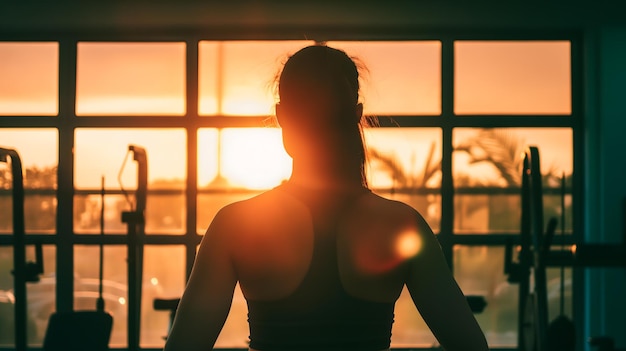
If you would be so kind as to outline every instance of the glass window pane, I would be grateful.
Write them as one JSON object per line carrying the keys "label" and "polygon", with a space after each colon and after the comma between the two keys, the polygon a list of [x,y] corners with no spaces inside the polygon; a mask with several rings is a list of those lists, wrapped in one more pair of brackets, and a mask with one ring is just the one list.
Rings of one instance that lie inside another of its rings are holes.
{"label": "glass window pane", "polygon": [[362,99],[365,115],[410,115],[414,114],[431,115],[439,115],[441,111],[441,43],[437,41],[351,42],[336,42],[330,41],[327,45],[345,50],[348,55],[356,58],[358,63],[362,63],[366,69],[362,74]]}
{"label": "glass window pane", "polygon": [[198,211],[197,232],[203,234],[219,209],[228,204],[249,198],[278,185],[289,177],[291,173],[291,159],[283,148],[281,130],[277,128],[231,128],[223,129],[203,128],[198,130],[198,186],[199,192],[197,202]]}
{"label": "glass window pane", "polygon": [[292,161],[284,149],[282,142],[282,130],[277,128],[235,128],[231,129],[222,129],[221,134],[221,147],[220,174],[235,187],[241,187],[253,189],[268,189],[278,185],[290,177]]}
{"label": "glass window pane", "polygon": [[273,107],[276,101],[273,89],[277,74],[288,57],[304,46],[314,44],[310,41],[200,41],[199,46],[199,114],[204,115],[224,114],[229,115],[273,115]]}
{"label": "glass window pane", "polygon": [[[106,245],[103,249],[103,277],[102,286],[105,310],[113,316],[113,326],[109,346],[114,347],[126,347],[128,343],[127,337],[128,291],[127,248],[123,245]],[[95,310],[99,289],[99,267],[100,247],[96,245],[74,245],[74,309]]]}
{"label": "glass window pane", "polygon": [[[126,224],[121,223],[121,211],[129,211],[130,203],[134,203],[134,192],[137,187],[137,164],[128,153],[129,145],[144,147],[147,155],[148,171],[148,195],[146,207],[146,233],[159,233],[182,234],[184,230],[185,217],[184,194],[186,174],[186,135],[183,129],[95,129],[81,128],[76,130],[75,143],[75,187],[80,190],[85,190],[75,196],[74,228],[79,233],[99,233],[101,178],[105,177],[106,188],[105,205],[105,232],[110,233],[117,233],[126,231]],[[125,196],[124,191],[128,192],[129,196]]]}
{"label": "glass window pane", "polygon": [[405,287],[395,305],[394,321],[392,329],[392,333],[391,348],[414,348],[419,347],[426,348],[430,348],[438,344],[436,339],[422,318],[415,306],[406,287]]}
{"label": "glass window pane", "polygon": [[95,115],[181,115],[185,113],[185,43],[86,43],[78,43],[77,69],[76,114],[84,116]]}
{"label": "glass window pane", "polygon": [[5,115],[58,115],[58,86],[59,44],[55,42],[1,42],[0,47],[0,116]]}
{"label": "glass window pane", "polygon": [[[200,191],[197,207],[203,210],[198,212],[198,232],[204,232],[217,210],[228,203],[253,196],[256,191],[246,192],[245,189],[264,190],[278,185],[289,177],[291,169],[291,160],[282,147],[279,129],[267,128],[248,128],[244,129],[200,129],[198,136],[198,184]],[[409,203],[424,215],[435,231],[439,228],[441,198],[439,194],[440,183],[441,133],[438,128],[370,128],[365,131],[365,138],[368,145],[368,180],[371,188],[381,195]],[[221,194],[227,188],[240,188],[239,192],[235,193],[231,190]],[[221,161],[217,156],[220,149]]]}
{"label": "glass window pane", "polygon": [[[22,163],[23,181],[25,191],[24,206],[24,216],[26,233],[54,233],[56,226],[56,201],[58,150],[58,134],[56,129],[45,129],[33,128],[25,129],[3,128],[0,132],[0,147],[15,150],[18,154]],[[13,181],[11,167],[10,163],[0,162],[0,233],[13,233],[12,188]]]}
{"label": "glass window pane", "polygon": [[457,115],[478,114],[571,114],[571,79],[570,42],[566,41],[456,41],[454,47],[455,53],[454,110]]}
{"label": "glass window pane", "polygon": [[[26,283],[27,329],[27,343],[29,347],[41,347],[50,316],[56,309],[56,248],[51,245],[43,245],[43,261],[44,273],[40,276],[40,282]],[[0,326],[0,347],[14,347],[15,340],[14,329],[15,324],[14,313],[14,279],[11,273],[14,268],[13,261],[13,247],[0,247]],[[26,248],[26,262],[35,262],[35,247],[29,244]]]}
{"label": "glass window pane", "polygon": [[[571,187],[571,181],[573,166],[573,137],[571,128],[500,128],[490,129],[456,128],[453,133],[454,152],[453,157],[453,173],[455,188],[455,229],[458,233],[471,232],[478,233],[503,232],[518,233],[520,226],[520,209],[521,175],[523,164],[523,151],[528,146],[537,146],[540,154],[541,169],[544,180],[544,219],[556,216],[561,221],[561,178],[565,175],[567,187]],[[568,192],[565,198],[566,230],[572,229],[572,209],[571,196]]]}
{"label": "glass window pane", "polygon": [[367,147],[367,171],[369,186],[377,193],[383,196],[409,203],[423,215],[434,231],[438,231],[440,226],[441,199],[440,195],[441,179],[441,130],[437,128],[366,128],[363,133]]}
{"label": "glass window pane", "polygon": [[290,177],[292,160],[283,148],[281,129],[277,128],[228,128],[224,129],[199,129],[198,134],[198,187],[222,188],[271,189]]}
{"label": "glass window pane", "polygon": [[455,277],[464,294],[483,296],[488,304],[483,312],[475,315],[484,333],[491,348],[517,346],[519,285],[507,282],[507,277],[503,274],[504,256],[504,250],[500,247],[472,246],[455,246],[453,252],[454,271]]}
{"label": "glass window pane", "polygon": [[[185,222],[185,206],[184,193],[179,190],[165,191],[155,194],[148,192],[145,219],[145,230],[147,234],[184,234]],[[89,194],[82,193],[74,196],[74,229],[77,234],[100,234],[100,227],[101,195],[94,192]],[[129,201],[124,195],[114,194],[106,194],[104,198],[104,228],[105,234],[117,234],[126,233],[128,229],[128,224],[121,221],[122,212],[131,210],[129,202],[135,203],[131,194]]]}
{"label": "glass window pane", "polygon": [[143,286],[142,290],[140,343],[142,347],[153,347],[162,348],[164,344],[164,338],[168,332],[170,315],[168,311],[156,311],[153,306],[155,298],[179,298],[182,294],[186,282],[185,269],[185,248],[181,245],[149,245],[144,247]]}
{"label": "glass window pane", "polygon": [[[35,283],[27,283],[27,302],[28,318],[27,322],[28,344],[42,345],[50,316],[56,309],[56,248],[52,245],[43,245],[43,260],[44,272],[40,277],[40,281]],[[35,247],[32,245],[28,245],[26,251],[26,258],[27,262],[35,262]]]}
{"label": "glass window pane", "polygon": [[231,203],[247,199],[252,197],[261,193],[261,191],[243,190],[239,190],[209,189],[205,188],[200,190],[199,188],[197,202],[197,226],[196,230],[198,234],[204,235],[209,225],[219,210],[223,207]]}

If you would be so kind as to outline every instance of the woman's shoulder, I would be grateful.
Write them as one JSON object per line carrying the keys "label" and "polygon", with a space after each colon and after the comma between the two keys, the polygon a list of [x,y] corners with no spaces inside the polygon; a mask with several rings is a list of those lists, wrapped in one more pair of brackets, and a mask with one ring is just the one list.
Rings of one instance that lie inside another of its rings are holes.
{"label": "woman's shoulder", "polygon": [[225,206],[219,212],[225,212],[231,215],[235,215],[239,216],[244,215],[254,215],[260,213],[276,211],[277,208],[282,207],[287,207],[291,205],[292,200],[277,188],[273,188],[251,197],[247,199],[236,201]]}
{"label": "woman's shoulder", "polygon": [[373,193],[360,200],[351,217],[352,228],[359,228],[360,231],[366,231],[372,233],[376,233],[390,240],[396,238],[403,237],[408,233],[413,233],[419,236],[428,235],[432,235],[432,229],[418,210],[404,202],[387,198]]}
{"label": "woman's shoulder", "polygon": [[399,219],[414,220],[416,216],[421,217],[420,213],[415,208],[404,202],[397,200],[387,198],[371,192],[360,201],[362,208],[377,217],[381,217],[398,220]]}
{"label": "woman's shoulder", "polygon": [[218,211],[214,221],[218,221],[223,223],[227,226],[229,230],[248,231],[252,229],[260,229],[265,226],[273,226],[285,219],[298,215],[302,215],[306,210],[301,203],[283,193],[276,188],[263,192],[247,199],[234,202],[227,205]]}

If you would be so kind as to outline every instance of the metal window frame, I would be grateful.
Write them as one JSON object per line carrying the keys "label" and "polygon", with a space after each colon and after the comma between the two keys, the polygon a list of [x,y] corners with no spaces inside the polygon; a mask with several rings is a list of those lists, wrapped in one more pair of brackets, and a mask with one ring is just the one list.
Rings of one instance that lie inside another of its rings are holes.
{"label": "metal window frame", "polygon": [[[197,185],[197,132],[199,128],[248,127],[262,126],[266,116],[199,116],[198,111],[198,43],[205,40],[302,40],[304,31],[308,40],[322,41],[339,40],[380,41],[435,40],[441,42],[441,116],[392,116],[396,127],[439,127],[442,132],[441,226],[439,236],[443,250],[452,268],[453,245],[502,246],[510,235],[475,233],[455,234],[453,226],[455,192],[452,176],[452,134],[455,127],[563,127],[572,129],[574,162],[571,194],[573,201],[573,235],[569,236],[570,242],[583,240],[583,169],[584,149],[583,118],[584,108],[583,79],[583,43],[581,31],[543,30],[473,30],[469,31],[441,30],[429,31],[413,28],[390,29],[370,28],[303,28],[286,27],[255,30],[240,28],[226,28],[220,31],[204,30],[169,33],[165,31],[135,32],[131,30],[76,33],[53,32],[37,33],[0,33],[0,42],[49,41],[59,42],[59,116],[1,116],[0,121],[1,128],[55,128],[59,134],[56,236],[37,233],[27,235],[26,244],[38,242],[57,246],[57,272],[73,272],[73,245],[122,244],[126,242],[123,235],[92,236],[75,234],[73,230],[73,201],[77,192],[74,188],[74,136],[76,128],[118,127],[123,128],[182,128],[187,132],[186,206],[185,235],[149,235],[146,243],[152,245],[183,245],[186,249],[186,273],[188,278],[202,236],[196,233],[197,219],[196,199],[199,193]],[[471,40],[488,41],[565,40],[571,42],[571,114],[566,116],[520,115],[497,116],[489,115],[456,116],[453,111],[454,93],[454,44],[455,40]],[[78,42],[184,42],[186,46],[186,113],[182,116],[134,116],[130,117],[80,116],[75,115],[77,48]],[[71,311],[73,307],[73,274],[57,275],[56,304],[57,311]],[[12,244],[12,236],[0,235],[0,246]],[[574,285],[575,295],[582,291],[582,287]],[[392,126],[381,119],[381,128]],[[575,314],[582,314],[582,308],[575,307]]]}

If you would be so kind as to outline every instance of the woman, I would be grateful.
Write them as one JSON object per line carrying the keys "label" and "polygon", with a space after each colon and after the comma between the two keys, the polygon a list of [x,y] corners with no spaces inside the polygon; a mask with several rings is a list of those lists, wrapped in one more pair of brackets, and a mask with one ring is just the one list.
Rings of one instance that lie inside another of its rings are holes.
{"label": "woman", "polygon": [[229,312],[234,289],[238,281],[248,303],[250,334],[250,350],[347,350],[376,351],[389,349],[395,302],[406,285],[418,310],[442,346],[449,351],[487,350],[486,341],[463,295],[448,268],[437,240],[421,215],[408,205],[377,196],[368,189],[364,171],[365,155],[361,127],[363,106],[358,101],[359,86],[357,65],[342,51],[324,46],[310,46],[299,51],[286,62],[278,82],[279,103],[276,107],[276,117],[283,131],[283,144],[293,160],[292,176],[286,183],[253,198],[226,206],[215,217],[202,241],[194,267],[179,307],[165,350],[207,350],[212,348]]}

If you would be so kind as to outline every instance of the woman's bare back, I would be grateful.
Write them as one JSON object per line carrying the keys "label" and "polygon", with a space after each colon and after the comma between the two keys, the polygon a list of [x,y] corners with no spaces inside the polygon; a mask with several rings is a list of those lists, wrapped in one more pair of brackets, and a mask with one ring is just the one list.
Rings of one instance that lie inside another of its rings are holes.
{"label": "woman's bare back", "polygon": [[291,176],[287,184],[303,186],[310,190],[283,191],[283,185],[254,198],[227,206],[216,215],[202,240],[166,346],[166,350],[204,350],[213,347],[228,315],[235,287],[239,283],[249,305],[250,347],[260,350],[283,349],[325,349],[378,350],[390,347],[393,303],[406,285],[418,310],[443,347],[448,350],[487,350],[484,336],[452,275],[436,238],[422,217],[408,205],[380,198],[366,189],[366,152],[363,135],[363,105],[359,100],[359,73],[355,62],[343,51],[316,44],[300,50],[288,59],[279,75],[278,86],[279,101],[275,107],[277,122],[281,125],[284,149],[293,160]]}
{"label": "woman's bare back", "polygon": [[344,289],[348,294],[361,299],[380,302],[392,302],[397,299],[405,282],[408,271],[405,261],[417,253],[421,241],[414,210],[403,204],[384,199],[364,189],[356,195],[318,192],[319,197],[303,201],[298,195],[278,188],[246,201],[231,205],[224,211],[232,227],[230,245],[233,263],[241,287],[246,298],[254,300],[277,300],[291,294],[303,280],[310,266],[314,248],[314,227],[336,235],[338,272]]}

